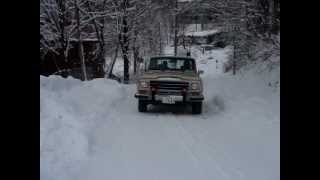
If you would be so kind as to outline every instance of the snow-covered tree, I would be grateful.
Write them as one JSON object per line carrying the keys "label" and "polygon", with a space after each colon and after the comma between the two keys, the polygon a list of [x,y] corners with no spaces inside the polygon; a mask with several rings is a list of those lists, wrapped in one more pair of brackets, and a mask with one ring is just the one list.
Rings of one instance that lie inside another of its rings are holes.
{"label": "snow-covered tree", "polygon": [[74,26],[71,22],[72,16],[72,2],[69,0],[40,0],[40,49],[44,55],[48,52],[52,52],[61,57],[66,61],[68,56],[69,45],[69,41],[71,37],[71,33]]}
{"label": "snow-covered tree", "polygon": [[213,10],[219,13],[218,14],[217,18],[224,23],[224,27],[228,33],[228,38],[234,48],[234,58],[233,69],[234,71],[244,65],[258,59],[267,59],[273,54],[277,54],[280,49],[277,35],[278,35],[280,28],[280,0],[213,0],[211,1],[205,1],[205,4]]}
{"label": "snow-covered tree", "polygon": [[[106,16],[104,10],[104,6],[107,0],[100,1],[78,0],[40,0],[40,50],[42,55],[45,55],[49,52],[56,54],[59,58],[57,59],[64,59],[64,61],[68,61],[69,52],[71,45],[70,41],[75,41],[76,39],[79,49],[79,60],[81,64],[84,79],[87,79],[84,55],[85,54],[82,43],[82,39],[87,38],[94,38],[98,39],[99,43],[98,49],[92,53],[96,55],[95,60],[96,58],[100,65],[104,64],[105,45],[104,34],[104,19]],[[101,8],[96,8],[100,6]]]}
{"label": "snow-covered tree", "polygon": [[[134,64],[134,72],[136,72],[137,67],[136,67],[138,59],[139,59],[143,56],[142,52],[146,52],[147,49],[151,50],[147,53],[149,54],[154,53],[155,48],[154,44],[156,40],[153,39],[156,31],[158,31],[158,23],[153,22],[156,15],[158,6],[153,1],[149,0],[123,0],[119,1],[113,0],[110,4],[112,15],[112,20],[113,26],[107,27],[111,33],[119,39],[114,39],[113,38],[114,42],[109,42],[116,45],[116,48],[118,43],[119,45],[124,63],[124,75],[123,73],[124,82],[129,82],[129,68],[130,64]],[[129,58],[133,55],[133,59]]]}
{"label": "snow-covered tree", "polygon": [[[99,64],[105,64],[105,57],[114,57],[108,70],[108,78],[112,73],[112,65],[115,61],[119,50],[124,61],[123,78],[125,82],[129,82],[129,70],[131,65],[133,65],[134,72],[137,72],[137,62],[143,58],[147,58],[152,55],[161,54],[164,45],[172,43],[178,46],[177,38],[174,38],[174,34],[180,34],[183,26],[179,15],[187,13],[191,10],[195,15],[203,13],[213,17],[212,23],[218,23],[224,27],[227,32],[226,40],[233,45],[235,50],[234,59],[235,64],[234,69],[256,59],[266,58],[272,54],[276,53],[280,50],[278,36],[280,28],[280,0],[199,0],[187,1],[176,6],[180,0],[40,0],[40,50],[43,56],[49,51],[67,62],[71,45],[70,40],[77,40],[81,50],[81,39],[94,38],[98,41],[98,46],[92,53]],[[264,43],[264,46],[272,46],[269,52],[265,51],[261,54],[261,48],[255,48]],[[86,52],[85,48],[83,53],[79,49],[79,62],[85,62],[82,58]]]}

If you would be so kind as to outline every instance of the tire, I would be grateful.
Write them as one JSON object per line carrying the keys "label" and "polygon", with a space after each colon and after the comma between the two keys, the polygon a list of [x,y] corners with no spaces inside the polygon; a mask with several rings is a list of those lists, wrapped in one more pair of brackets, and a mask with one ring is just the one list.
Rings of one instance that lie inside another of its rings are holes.
{"label": "tire", "polygon": [[193,102],[192,105],[192,114],[201,114],[202,112],[202,102]]}
{"label": "tire", "polygon": [[139,100],[138,103],[138,111],[141,112],[146,112],[147,110],[147,103],[141,100]]}

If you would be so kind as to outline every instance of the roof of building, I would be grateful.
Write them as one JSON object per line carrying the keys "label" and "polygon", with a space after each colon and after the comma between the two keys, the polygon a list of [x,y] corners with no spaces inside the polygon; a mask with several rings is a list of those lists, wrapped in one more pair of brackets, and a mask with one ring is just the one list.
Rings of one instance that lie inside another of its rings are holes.
{"label": "roof of building", "polygon": [[190,36],[199,37],[203,37],[216,34],[221,32],[221,30],[215,29],[211,30],[200,31],[194,32],[189,32],[185,33],[185,36]]}
{"label": "roof of building", "polygon": [[153,56],[150,58],[165,58],[180,59],[190,59],[194,60],[195,59],[187,56],[180,56],[166,55],[161,55],[159,56]]}

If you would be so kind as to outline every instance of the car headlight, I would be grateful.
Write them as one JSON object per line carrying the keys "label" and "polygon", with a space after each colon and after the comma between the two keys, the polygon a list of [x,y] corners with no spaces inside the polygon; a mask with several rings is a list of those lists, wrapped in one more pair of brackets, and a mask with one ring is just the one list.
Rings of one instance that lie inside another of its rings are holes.
{"label": "car headlight", "polygon": [[200,90],[200,82],[195,82],[191,83],[191,89],[194,90]]}
{"label": "car headlight", "polygon": [[144,81],[140,81],[140,87],[144,88],[148,88],[148,82]]}

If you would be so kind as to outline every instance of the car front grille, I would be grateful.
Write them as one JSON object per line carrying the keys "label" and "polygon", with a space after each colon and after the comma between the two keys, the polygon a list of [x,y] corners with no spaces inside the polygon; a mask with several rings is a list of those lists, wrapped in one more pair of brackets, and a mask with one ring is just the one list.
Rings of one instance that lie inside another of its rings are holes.
{"label": "car front grille", "polygon": [[156,88],[158,90],[165,90],[182,91],[183,89],[187,90],[189,86],[189,83],[187,82],[170,81],[150,81],[150,86]]}
{"label": "car front grille", "polygon": [[161,90],[156,93],[159,95],[182,95],[182,93],[178,91],[161,91]]}

